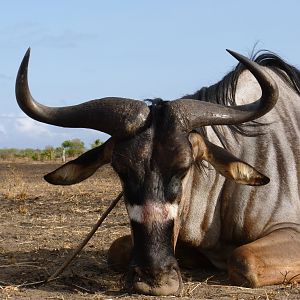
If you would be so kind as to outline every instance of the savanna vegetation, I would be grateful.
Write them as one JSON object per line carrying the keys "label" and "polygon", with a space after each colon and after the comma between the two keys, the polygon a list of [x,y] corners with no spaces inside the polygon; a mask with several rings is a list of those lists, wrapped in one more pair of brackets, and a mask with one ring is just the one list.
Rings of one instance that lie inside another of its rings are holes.
{"label": "savanna vegetation", "polygon": [[[67,140],[63,141],[60,146],[56,147],[49,145],[42,149],[24,148],[26,149],[6,148],[0,149],[0,160],[7,161],[25,160],[28,161],[64,161],[68,158],[76,157],[84,152],[89,149],[85,146],[84,142],[77,138],[75,139]],[[96,139],[89,147],[92,148],[102,145],[102,140]]]}

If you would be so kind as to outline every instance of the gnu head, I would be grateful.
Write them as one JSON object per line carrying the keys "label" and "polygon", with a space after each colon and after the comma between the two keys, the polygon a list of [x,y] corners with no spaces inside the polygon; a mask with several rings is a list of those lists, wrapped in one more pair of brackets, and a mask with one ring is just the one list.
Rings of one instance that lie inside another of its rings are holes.
{"label": "gnu head", "polygon": [[210,102],[193,99],[179,99],[172,101],[164,101],[157,99],[147,105],[144,101],[122,98],[109,97],[90,101],[74,106],[55,108],[45,106],[35,101],[30,93],[27,80],[27,71],[30,51],[28,50],[21,64],[16,81],[16,97],[19,105],[24,112],[36,120],[57,126],[95,129],[110,134],[111,138],[102,145],[87,152],[73,161],[69,162],[46,176],[46,180],[53,184],[67,185],[77,183],[91,176],[100,166],[110,163],[119,176],[123,187],[125,203],[130,221],[133,245],[130,266],[130,285],[138,292],[155,295],[164,295],[175,294],[182,288],[180,271],[175,256],[176,241],[185,233],[181,231],[191,208],[191,203],[193,188],[201,180],[199,162],[206,162],[222,175],[231,181],[247,185],[264,185],[270,180],[254,168],[225,149],[217,145],[206,136],[202,134],[200,129],[208,126],[235,125],[254,120],[264,115],[274,107],[278,98],[277,84],[266,70],[258,64],[234,52],[228,51],[243,64],[244,68],[251,72],[261,87],[261,98],[251,103],[238,106],[226,106]]}

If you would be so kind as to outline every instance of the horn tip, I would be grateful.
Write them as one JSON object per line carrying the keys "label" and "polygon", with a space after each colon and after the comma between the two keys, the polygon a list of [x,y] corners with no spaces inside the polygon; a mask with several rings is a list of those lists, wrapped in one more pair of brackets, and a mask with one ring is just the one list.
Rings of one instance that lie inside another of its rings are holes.
{"label": "horn tip", "polygon": [[227,49],[225,50],[229,53],[236,59],[240,62],[248,66],[250,65],[248,64],[253,64],[253,62],[248,58],[243,55],[231,50]]}
{"label": "horn tip", "polygon": [[29,59],[31,50],[31,48],[29,47],[26,52],[24,56],[24,58],[25,58]]}
{"label": "horn tip", "polygon": [[229,49],[226,49],[226,51],[238,60],[239,60],[239,58],[243,55],[241,55],[236,52]]}
{"label": "horn tip", "polygon": [[29,47],[26,52],[23,58],[22,63],[25,63],[27,66],[30,56],[31,48]]}

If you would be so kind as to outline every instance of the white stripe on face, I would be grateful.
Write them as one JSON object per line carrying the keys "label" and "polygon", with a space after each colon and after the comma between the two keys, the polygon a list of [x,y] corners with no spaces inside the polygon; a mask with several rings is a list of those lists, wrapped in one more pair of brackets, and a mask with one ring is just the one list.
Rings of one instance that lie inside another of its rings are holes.
{"label": "white stripe on face", "polygon": [[178,208],[178,204],[162,203],[151,202],[147,202],[143,205],[133,205],[127,204],[126,206],[130,220],[140,223],[145,224],[150,224],[154,222],[160,223],[164,223],[170,220],[174,220],[177,216]]}

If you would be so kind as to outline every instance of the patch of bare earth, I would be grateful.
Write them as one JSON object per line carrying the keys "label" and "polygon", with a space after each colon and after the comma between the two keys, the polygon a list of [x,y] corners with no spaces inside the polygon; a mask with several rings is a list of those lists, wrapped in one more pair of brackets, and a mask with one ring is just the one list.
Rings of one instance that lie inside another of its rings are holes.
{"label": "patch of bare earth", "polygon": [[[110,203],[121,191],[121,186],[117,177],[110,167],[103,167],[91,178],[77,185],[64,187],[50,185],[43,180],[43,175],[55,169],[58,164],[0,163],[0,299],[115,299],[119,298],[130,299],[158,299],[158,297],[150,297],[138,295],[129,295],[123,288],[124,278],[123,274],[115,272],[107,265],[106,258],[107,251],[110,245],[116,238],[129,233],[128,218],[122,201],[114,209],[92,239],[59,279],[50,283],[34,287],[24,287],[23,284],[44,280],[60,266],[84,238]],[[184,288],[183,298],[206,299],[300,299],[300,289],[299,285],[291,283],[257,289],[230,286],[226,274],[211,270],[183,270]],[[167,299],[176,297],[163,297]]]}

